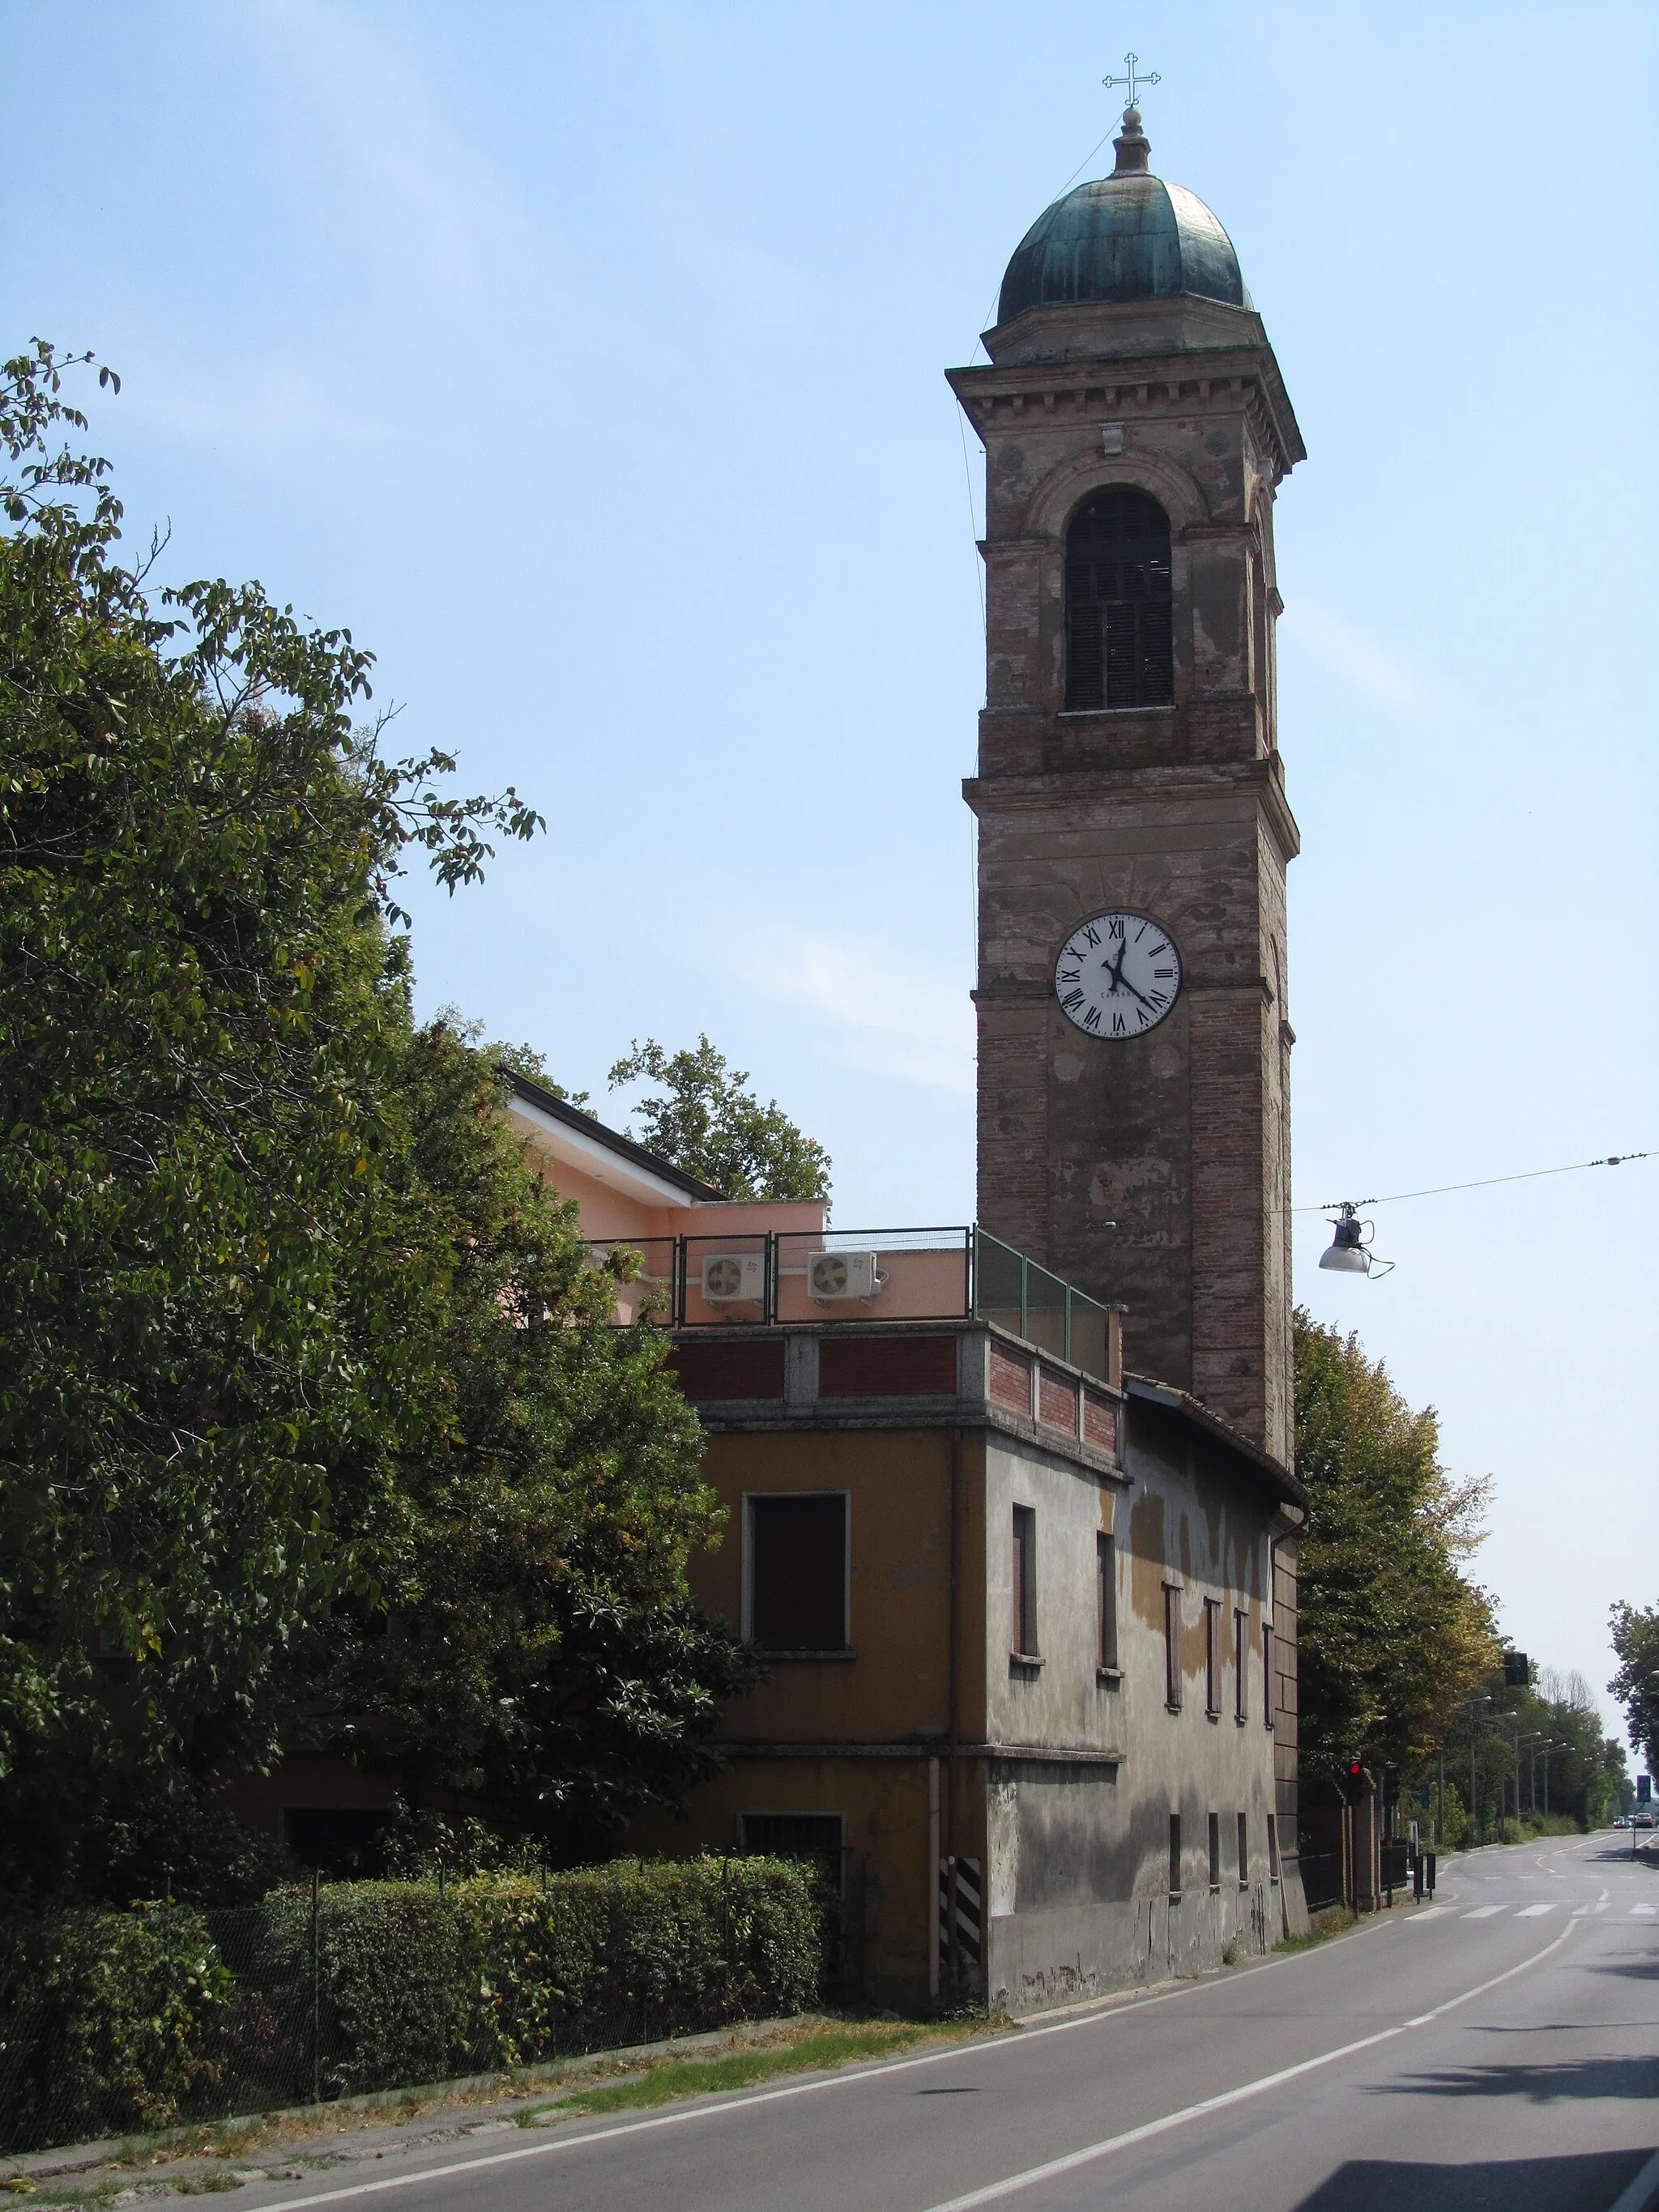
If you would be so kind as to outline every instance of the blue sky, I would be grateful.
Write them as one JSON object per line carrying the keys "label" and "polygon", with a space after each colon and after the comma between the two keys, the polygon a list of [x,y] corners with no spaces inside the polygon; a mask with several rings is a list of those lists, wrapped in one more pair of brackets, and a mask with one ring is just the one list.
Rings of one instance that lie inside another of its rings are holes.
{"label": "blue sky", "polygon": [[[978,460],[939,372],[972,356],[1009,253],[1073,173],[1109,167],[1115,105],[1098,81],[1132,46],[1164,79],[1144,103],[1154,168],[1207,199],[1231,234],[1286,377],[1310,453],[1279,495],[1283,752],[1305,848],[1291,875],[1297,1200],[1401,1192],[1658,1145],[1652,678],[1656,166],[1647,113],[1659,23],[1649,7],[950,4],[501,4],[241,0],[237,6],[3,0],[13,87],[0,280],[8,350],[37,331],[114,362],[125,389],[94,412],[137,532],[170,522],[167,574],[244,575],[372,645],[406,746],[456,750],[470,789],[513,781],[547,812],[550,834],[459,899],[415,898],[422,1002],[453,1002],[596,1093],[631,1037],[713,1038],[832,1151],[842,1224],[963,1220],[973,1210],[970,771],[983,670],[975,537]],[[1358,1329],[1413,1401],[1438,1407],[1451,1470],[1497,1478],[1483,1575],[1516,1643],[1603,1686],[1609,1601],[1659,1600],[1652,1371],[1659,1161],[1376,1209],[1386,1282],[1319,1274],[1320,1215],[1300,1218],[1297,1286],[1316,1316]]]}

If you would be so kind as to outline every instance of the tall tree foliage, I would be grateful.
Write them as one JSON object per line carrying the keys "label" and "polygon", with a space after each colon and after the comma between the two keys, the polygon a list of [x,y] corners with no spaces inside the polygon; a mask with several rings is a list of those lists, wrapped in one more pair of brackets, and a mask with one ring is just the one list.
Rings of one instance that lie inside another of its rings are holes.
{"label": "tall tree foliage", "polygon": [[1310,1777],[1336,1772],[1351,1755],[1413,1771],[1444,1738],[1458,1707],[1496,1666],[1499,1650],[1490,1596],[1466,1577],[1460,1564],[1478,1547],[1487,1482],[1454,1483],[1439,1463],[1437,1416],[1409,1408],[1380,1364],[1367,1360],[1356,1338],[1317,1325],[1301,1310],[1296,1316],[1296,1465],[1312,1498],[1308,1527],[1300,1541],[1299,1692],[1302,1764]]}
{"label": "tall tree foliage", "polygon": [[775,1099],[764,1105],[745,1087],[749,1073],[731,1068],[703,1034],[696,1047],[669,1054],[653,1038],[635,1044],[609,1071],[611,1090],[644,1079],[657,1087],[640,1101],[641,1141],[733,1200],[800,1200],[829,1196],[831,1162],[825,1150],[785,1115]]}
{"label": "tall tree foliage", "polygon": [[[113,1787],[267,1763],[301,1724],[361,1743],[388,1736],[411,1775],[500,1790],[512,1804],[602,1811],[599,1785],[574,1778],[609,1740],[634,1790],[667,1788],[734,1664],[729,1643],[684,1612],[684,1547],[711,1525],[693,1426],[647,1339],[605,1327],[605,1288],[582,1264],[572,1212],[534,1188],[501,1137],[498,1071],[448,1032],[411,1034],[397,878],[411,848],[452,890],[479,875],[494,836],[530,836],[539,820],[515,795],[455,799],[445,754],[395,762],[353,724],[371,664],[347,632],[307,629],[253,586],[208,580],[164,592],[118,553],[121,514],[103,463],[57,442],[85,422],[61,395],[65,363],[41,344],[0,369],[0,437],[11,460],[0,550],[0,1831],[26,1875],[68,1865],[70,1844]],[[399,1636],[427,1647],[418,1668],[393,1658]]]}
{"label": "tall tree foliage", "polygon": [[1659,1756],[1659,1607],[1639,1608],[1622,1601],[1613,1607],[1610,1623],[1611,1638],[1620,1665],[1607,1689],[1623,1705],[1630,1741],[1643,1751],[1650,1774]]}

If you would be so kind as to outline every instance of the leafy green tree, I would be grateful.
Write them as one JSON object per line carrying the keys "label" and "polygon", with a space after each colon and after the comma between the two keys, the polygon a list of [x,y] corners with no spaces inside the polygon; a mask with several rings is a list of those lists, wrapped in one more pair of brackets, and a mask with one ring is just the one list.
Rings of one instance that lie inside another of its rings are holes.
{"label": "leafy green tree", "polygon": [[415,1781],[473,1788],[592,1830],[686,1772],[687,1747],[744,1666],[686,1605],[684,1547],[713,1528],[694,1424],[660,1368],[660,1341],[603,1326],[609,1292],[584,1261],[570,1212],[535,1195],[501,1127],[501,1067],[446,1030],[412,1032],[397,880],[406,857],[423,854],[449,890],[478,878],[495,836],[531,836],[540,819],[516,797],[453,799],[447,755],[392,762],[351,717],[369,692],[370,659],[345,632],[307,629],[253,586],[207,580],[162,593],[118,554],[121,515],[103,463],[57,442],[85,421],[61,396],[66,362],[40,344],[0,369],[0,436],[11,459],[0,556],[0,1879],[64,1884],[131,1861],[216,1775],[270,1763],[299,1733],[372,1748],[384,1737]]}
{"label": "leafy green tree", "polygon": [[1622,1601],[1613,1607],[1610,1623],[1611,1638],[1620,1665],[1607,1688],[1624,1707],[1629,1739],[1644,1753],[1649,1773],[1653,1771],[1659,1750],[1659,1607],[1638,1608]]}
{"label": "leafy green tree", "polygon": [[1446,1741],[1461,1704],[1480,1688],[1496,1664],[1499,1650],[1490,1596],[1465,1576],[1459,1564],[1478,1546],[1487,1482],[1454,1483],[1439,1463],[1437,1416],[1407,1407],[1381,1364],[1367,1360],[1356,1338],[1318,1325],[1299,1309],[1296,1316],[1296,1466],[1312,1498],[1307,1529],[1299,1540],[1299,1732],[1304,1773],[1334,1775],[1351,1754],[1418,1774],[1430,1752]]}
{"label": "leafy green tree", "polygon": [[808,1199],[829,1196],[831,1163],[824,1149],[787,1119],[775,1100],[763,1106],[746,1085],[747,1072],[729,1069],[726,1060],[702,1034],[696,1048],[669,1054],[653,1040],[635,1044],[609,1071],[612,1091],[644,1079],[659,1087],[635,1108],[642,1126],[638,1140],[732,1199],[739,1200]]}
{"label": "leafy green tree", "polygon": [[400,1455],[392,1518],[375,1532],[379,1584],[374,1602],[347,1600],[332,1621],[324,1741],[395,1761],[411,1807],[462,1792],[569,1857],[610,1847],[625,1820],[646,1803],[670,1803],[713,1765],[707,1746],[724,1700],[750,1686],[757,1670],[750,1653],[686,1596],[683,1567],[690,1545],[718,1540],[720,1520],[700,1474],[702,1433],[663,1362],[659,1331],[613,1328],[614,1276],[589,1264],[573,1203],[554,1196],[529,1166],[502,1111],[510,1089],[504,1064],[438,1023],[413,1038],[403,1101],[412,1138],[396,1170],[446,1279],[428,1356],[455,1379],[443,1416]]}

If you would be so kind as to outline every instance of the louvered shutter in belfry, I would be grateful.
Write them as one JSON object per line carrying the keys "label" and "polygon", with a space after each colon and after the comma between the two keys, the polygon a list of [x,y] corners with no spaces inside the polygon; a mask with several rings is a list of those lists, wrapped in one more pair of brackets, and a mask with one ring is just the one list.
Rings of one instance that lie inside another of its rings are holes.
{"label": "louvered shutter in belfry", "polygon": [[1066,703],[1073,711],[1169,704],[1173,699],[1173,641],[1170,531],[1168,518],[1156,501],[1127,487],[1114,487],[1095,495],[1078,512],[1067,532],[1066,589],[1067,660]]}

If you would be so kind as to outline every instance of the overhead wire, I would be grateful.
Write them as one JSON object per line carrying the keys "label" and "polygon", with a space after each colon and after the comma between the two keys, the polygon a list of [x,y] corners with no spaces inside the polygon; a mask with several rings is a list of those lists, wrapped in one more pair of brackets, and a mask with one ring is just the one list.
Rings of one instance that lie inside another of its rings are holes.
{"label": "overhead wire", "polygon": [[1569,1164],[1558,1167],[1497,1176],[1350,1201],[1340,1200],[1293,1207],[1294,1212],[1326,1212],[1346,1203],[1358,1206],[1381,1205],[1534,1179],[1538,1179],[1600,1167],[1612,1167],[1659,1156],[1652,1152],[1633,1152],[1620,1155],[1603,1156],[1583,1162]]}

